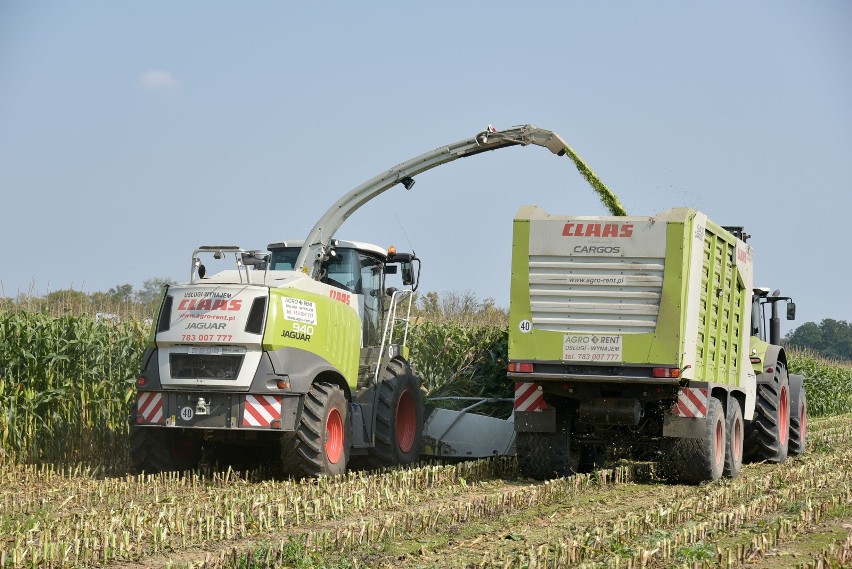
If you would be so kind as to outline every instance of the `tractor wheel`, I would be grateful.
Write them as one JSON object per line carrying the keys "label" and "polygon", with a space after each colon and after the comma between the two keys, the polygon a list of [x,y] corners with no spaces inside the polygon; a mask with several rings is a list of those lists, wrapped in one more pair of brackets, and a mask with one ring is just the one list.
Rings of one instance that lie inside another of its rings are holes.
{"label": "tractor wheel", "polygon": [[788,450],[790,455],[802,455],[805,451],[807,439],[807,401],[803,381],[797,381],[795,387],[791,381],[791,412],[790,421],[789,444]]}
{"label": "tractor wheel", "polygon": [[754,419],[746,425],[744,450],[746,460],[753,461],[766,461],[774,463],[780,463],[787,459],[790,429],[790,400],[788,376],[782,365],[778,364],[775,368],[775,374],[774,381],[758,384],[757,389],[757,398]]}
{"label": "tractor wheel", "polygon": [[384,377],[378,387],[378,397],[376,411],[375,434],[375,446],[369,457],[369,464],[373,467],[382,467],[415,463],[419,458],[423,442],[424,410],[419,378],[414,375],[409,365],[400,359],[390,361]]}
{"label": "tractor wheel", "polygon": [[741,407],[735,399],[730,398],[728,409],[726,427],[725,459],[724,468],[724,475],[731,478],[736,478],[739,474],[741,469],[743,456],[744,428],[744,424]]}
{"label": "tractor wheel", "polygon": [[539,480],[544,480],[572,475],[579,471],[580,463],[580,450],[571,437],[570,416],[565,416],[560,418],[556,433],[530,432],[516,432],[516,452],[521,473],[525,476]]}
{"label": "tractor wheel", "polygon": [[350,429],[348,415],[348,402],[341,388],[333,384],[321,382],[316,382],[306,394],[300,420],[295,432],[285,434],[281,440],[281,455],[284,472],[297,477],[311,477],[332,476],[344,473],[347,467],[350,442]]}
{"label": "tractor wheel", "polygon": [[160,427],[141,427],[130,424],[130,457],[136,472],[155,473],[160,472],[192,470],[197,467],[201,456],[201,439],[197,434],[185,429]]}
{"label": "tractor wheel", "polygon": [[705,424],[704,437],[697,439],[671,439],[664,450],[663,459],[663,470],[668,478],[679,482],[693,484],[720,479],[724,471],[726,450],[726,422],[722,404],[717,398],[711,397],[708,402]]}

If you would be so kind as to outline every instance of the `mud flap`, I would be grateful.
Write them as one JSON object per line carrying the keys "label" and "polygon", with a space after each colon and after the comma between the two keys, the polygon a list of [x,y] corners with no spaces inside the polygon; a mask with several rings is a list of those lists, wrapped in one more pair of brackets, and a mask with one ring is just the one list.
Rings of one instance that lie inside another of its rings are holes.
{"label": "mud flap", "polygon": [[666,415],[663,422],[663,437],[691,439],[699,439],[704,438],[706,417],[681,417],[674,415]]}
{"label": "mud flap", "polygon": [[515,428],[516,432],[537,432],[556,433],[556,413],[554,409],[542,409],[534,411],[514,411]]}

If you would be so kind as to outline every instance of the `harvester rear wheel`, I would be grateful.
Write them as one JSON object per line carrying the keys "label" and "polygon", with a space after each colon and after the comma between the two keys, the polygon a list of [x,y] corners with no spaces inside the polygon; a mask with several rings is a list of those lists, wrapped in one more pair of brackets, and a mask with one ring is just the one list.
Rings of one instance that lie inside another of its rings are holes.
{"label": "harvester rear wheel", "polygon": [[374,467],[411,464],[419,459],[423,441],[424,410],[419,378],[413,373],[410,366],[402,360],[394,359],[389,364],[384,377],[378,387],[375,430],[375,446],[369,457],[369,464]]}
{"label": "harvester rear wheel", "polygon": [[775,376],[772,382],[757,384],[757,397],[754,420],[746,424],[744,452],[746,460],[759,461],[763,460],[774,463],[781,463],[786,459],[788,452],[790,429],[790,404],[789,383],[786,371],[781,363],[775,365]]}
{"label": "harvester rear wheel", "polygon": [[724,471],[726,450],[726,422],[722,403],[715,397],[711,397],[708,402],[705,423],[704,437],[697,439],[676,438],[670,440],[663,454],[663,469],[667,477],[675,481],[692,484],[720,479]]}
{"label": "harvester rear wheel", "polygon": [[523,475],[539,480],[544,480],[572,475],[579,471],[580,461],[580,450],[571,435],[570,416],[558,417],[557,433],[537,432],[516,432],[516,451],[520,470]]}
{"label": "harvester rear wheel", "polygon": [[130,424],[130,457],[136,471],[150,473],[191,470],[197,467],[201,456],[201,438],[190,431],[163,427],[141,427]]}
{"label": "harvester rear wheel", "polygon": [[727,412],[726,435],[725,454],[724,475],[731,478],[736,478],[739,474],[741,469],[743,456],[744,430],[744,424],[741,407],[735,399],[730,398]]}
{"label": "harvester rear wheel", "polygon": [[281,442],[281,456],[284,473],[299,477],[333,476],[345,473],[349,456],[350,430],[348,419],[348,402],[341,388],[333,384],[317,381],[306,395],[300,421],[294,433],[288,433],[283,436]]}
{"label": "harvester rear wheel", "polygon": [[803,381],[799,381],[795,386],[791,383],[791,412],[790,421],[789,444],[788,452],[792,455],[802,455],[805,451],[807,439],[807,401]]}

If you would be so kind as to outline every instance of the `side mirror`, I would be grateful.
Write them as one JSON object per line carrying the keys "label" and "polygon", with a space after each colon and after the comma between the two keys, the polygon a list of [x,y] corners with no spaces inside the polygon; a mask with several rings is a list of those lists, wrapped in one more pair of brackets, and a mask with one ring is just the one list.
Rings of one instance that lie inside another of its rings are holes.
{"label": "side mirror", "polygon": [[384,273],[387,274],[397,274],[397,269],[398,269],[397,265],[384,265]]}
{"label": "side mirror", "polygon": [[795,320],[796,310],[796,306],[794,302],[788,302],[787,307],[787,317],[786,315],[787,320]]}
{"label": "side mirror", "polygon": [[402,283],[407,286],[414,284],[414,275],[412,266],[412,262],[400,262]]}

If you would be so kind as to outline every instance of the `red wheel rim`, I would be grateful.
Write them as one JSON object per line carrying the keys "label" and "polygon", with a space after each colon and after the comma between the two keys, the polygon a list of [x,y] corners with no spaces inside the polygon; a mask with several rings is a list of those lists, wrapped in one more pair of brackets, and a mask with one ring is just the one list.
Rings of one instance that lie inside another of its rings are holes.
{"label": "red wheel rim", "polygon": [[782,447],[787,444],[789,432],[789,400],[787,387],[783,386],[781,390],[780,396],[778,416],[779,424],[779,441]]}
{"label": "red wheel rim", "polygon": [[804,445],[806,438],[807,417],[806,416],[806,404],[803,400],[800,406],[800,433],[799,438],[800,444]]}
{"label": "red wheel rim", "polygon": [[734,431],[732,435],[733,439],[732,438],[733,455],[734,461],[739,462],[742,456],[743,436],[743,430],[742,420],[737,420],[734,424]]}
{"label": "red wheel rim", "polygon": [[339,410],[335,408],[330,411],[327,417],[326,424],[326,441],[325,448],[328,461],[332,464],[337,464],[343,454],[344,436],[343,420]]}
{"label": "red wheel rim", "polygon": [[721,464],[724,459],[724,431],[723,422],[721,420],[717,420],[715,432],[715,458],[716,464]]}
{"label": "red wheel rim", "polygon": [[397,443],[399,448],[403,453],[407,453],[412,450],[416,436],[416,408],[414,397],[409,389],[405,389],[401,394],[397,403],[396,414],[395,427]]}

